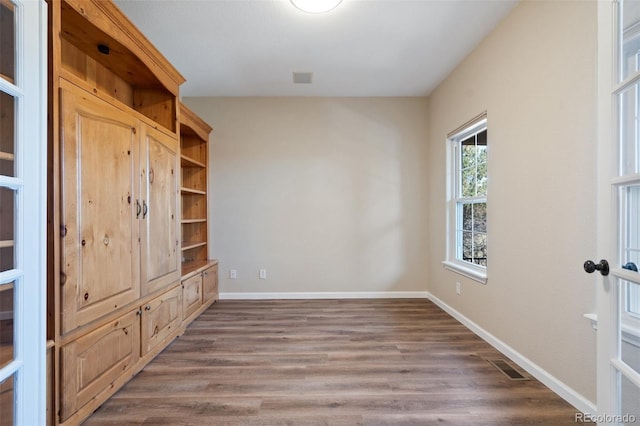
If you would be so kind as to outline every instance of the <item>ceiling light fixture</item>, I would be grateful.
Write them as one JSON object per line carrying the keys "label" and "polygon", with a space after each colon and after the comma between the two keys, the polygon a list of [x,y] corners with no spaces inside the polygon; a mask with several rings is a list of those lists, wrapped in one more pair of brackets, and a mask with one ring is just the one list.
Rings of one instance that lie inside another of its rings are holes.
{"label": "ceiling light fixture", "polygon": [[291,3],[297,8],[305,12],[314,14],[327,12],[337,7],[343,0],[291,0]]}

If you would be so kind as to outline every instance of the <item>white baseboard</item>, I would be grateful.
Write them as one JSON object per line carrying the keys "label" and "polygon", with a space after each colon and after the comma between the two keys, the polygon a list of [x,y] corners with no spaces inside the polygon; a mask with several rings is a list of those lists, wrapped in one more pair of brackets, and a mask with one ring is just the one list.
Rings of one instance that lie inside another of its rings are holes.
{"label": "white baseboard", "polygon": [[490,333],[432,294],[428,292],[427,298],[456,319],[488,343],[511,359],[526,371],[569,403],[582,413],[598,413],[596,405],[570,387],[514,349]]}
{"label": "white baseboard", "polygon": [[428,292],[423,291],[417,292],[392,291],[390,292],[297,292],[253,293],[220,293],[220,299],[233,300],[262,300],[285,299],[373,299],[394,298],[398,299],[405,298],[420,298],[424,299],[428,298]]}

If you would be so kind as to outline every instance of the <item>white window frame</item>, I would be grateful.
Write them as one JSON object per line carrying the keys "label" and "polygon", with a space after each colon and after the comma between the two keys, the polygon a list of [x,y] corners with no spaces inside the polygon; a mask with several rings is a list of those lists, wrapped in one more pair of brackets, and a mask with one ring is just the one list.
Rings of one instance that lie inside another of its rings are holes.
{"label": "white window frame", "polygon": [[15,84],[0,78],[0,90],[16,97],[15,150],[15,177],[0,177],[0,186],[16,190],[15,258],[16,268],[0,273],[0,284],[14,282],[14,360],[0,369],[0,382],[14,375],[14,425],[46,425],[46,230],[46,177],[47,165],[46,148],[47,28],[47,15],[46,2],[39,0],[14,0],[16,18],[16,67]]}
{"label": "white window frame", "polygon": [[[461,219],[461,214],[458,202],[462,199],[458,196],[461,185],[460,179],[461,173],[460,167],[461,161],[461,142],[470,136],[487,129],[487,116],[484,112],[452,132],[447,137],[447,238],[446,258],[442,263],[445,268],[454,272],[486,285],[488,280],[487,267],[462,260],[456,231]],[[468,201],[487,202],[488,197],[465,198]]]}

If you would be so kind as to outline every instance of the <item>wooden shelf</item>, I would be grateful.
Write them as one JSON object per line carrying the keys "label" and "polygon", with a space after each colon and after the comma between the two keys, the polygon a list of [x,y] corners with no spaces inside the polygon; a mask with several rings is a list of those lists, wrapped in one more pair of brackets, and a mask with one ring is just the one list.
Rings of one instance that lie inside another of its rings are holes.
{"label": "wooden shelf", "polygon": [[14,245],[14,241],[12,240],[0,240],[0,248],[6,248],[13,247]]}
{"label": "wooden shelf", "polygon": [[0,78],[1,78],[8,82],[12,84],[15,84],[14,79],[4,74],[0,73]]}
{"label": "wooden shelf", "polygon": [[191,261],[186,261],[182,263],[182,274],[183,278],[197,271],[205,269],[210,266],[217,264],[217,260],[195,260]]}
{"label": "wooden shelf", "polygon": [[182,167],[191,167],[206,168],[206,165],[203,163],[189,157],[185,155],[181,155],[181,163]]}
{"label": "wooden shelf", "polygon": [[207,194],[205,191],[199,190],[183,187],[181,187],[181,192],[185,194],[205,195]]}
{"label": "wooden shelf", "polygon": [[202,223],[208,222],[207,221],[206,217],[205,219],[184,219],[180,222],[183,224]]}
{"label": "wooden shelf", "polygon": [[188,243],[183,243],[181,250],[184,251],[200,247],[206,246],[207,244],[207,242],[205,241],[203,242],[192,243],[186,242]]}
{"label": "wooden shelf", "polygon": [[15,159],[15,155],[10,153],[0,151],[0,160],[7,160],[12,161]]}

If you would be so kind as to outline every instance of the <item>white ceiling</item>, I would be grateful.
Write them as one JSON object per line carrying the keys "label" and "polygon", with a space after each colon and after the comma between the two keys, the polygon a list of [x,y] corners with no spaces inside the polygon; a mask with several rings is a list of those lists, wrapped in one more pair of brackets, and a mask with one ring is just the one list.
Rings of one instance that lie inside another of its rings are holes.
{"label": "white ceiling", "polygon": [[[181,96],[427,96],[516,5],[517,0],[346,0],[331,12],[316,15],[303,13],[286,0],[115,0],[122,10],[185,77],[187,81],[181,88]],[[292,72],[313,72],[313,84],[292,84]]]}

